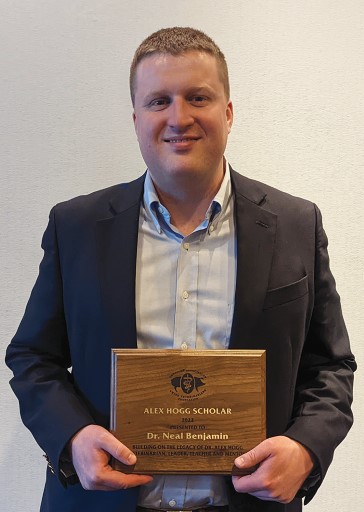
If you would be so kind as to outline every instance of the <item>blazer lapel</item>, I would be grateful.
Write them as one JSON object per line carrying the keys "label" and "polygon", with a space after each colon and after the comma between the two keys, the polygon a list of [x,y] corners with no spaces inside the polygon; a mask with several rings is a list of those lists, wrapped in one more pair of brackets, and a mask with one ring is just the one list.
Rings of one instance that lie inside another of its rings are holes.
{"label": "blazer lapel", "polygon": [[135,281],[139,212],[143,193],[144,176],[128,184],[121,185],[121,189],[117,195],[110,200],[110,216],[96,222],[96,241],[98,256],[102,303],[111,333],[111,344],[113,348],[136,348],[137,344],[136,331],[135,292]]}
{"label": "blazer lapel", "polygon": [[261,340],[255,340],[254,329],[258,316],[262,309],[268,284],[276,232],[276,215],[262,208],[266,196],[257,183],[231,171],[232,184],[235,195],[235,206],[237,249],[237,270],[235,303],[230,342],[230,348],[261,348]]}

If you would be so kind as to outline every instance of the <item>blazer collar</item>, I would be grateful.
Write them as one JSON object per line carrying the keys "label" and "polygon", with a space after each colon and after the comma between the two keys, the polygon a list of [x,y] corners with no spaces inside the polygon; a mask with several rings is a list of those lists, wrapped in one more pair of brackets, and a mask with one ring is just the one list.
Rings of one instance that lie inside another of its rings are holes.
{"label": "blazer collar", "polygon": [[130,208],[137,206],[139,208],[143,193],[144,187],[144,182],[146,174],[145,172],[144,174],[135,180],[131,182],[127,183],[122,183],[119,188],[116,194],[110,198],[110,210],[111,216],[117,215],[126,211]]}

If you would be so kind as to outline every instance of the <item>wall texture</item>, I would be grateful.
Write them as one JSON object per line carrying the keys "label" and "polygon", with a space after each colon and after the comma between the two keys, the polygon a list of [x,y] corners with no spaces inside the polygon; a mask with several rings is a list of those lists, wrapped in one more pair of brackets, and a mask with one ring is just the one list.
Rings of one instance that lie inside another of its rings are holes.
{"label": "wall texture", "polygon": [[[135,177],[144,170],[133,130],[128,92],[128,67],[134,50],[144,36],[163,26],[188,25],[203,29],[215,39],[225,52],[230,68],[235,121],[227,152],[230,162],[242,173],[318,203],[322,210],[329,239],[332,268],[335,273],[354,350],[361,368],[364,361],[361,319],[363,310],[364,227],[362,210],[364,157],[364,109],[362,92],[364,81],[364,4],[361,0],[227,0],[219,3],[207,0],[186,0],[178,3],[162,0],[0,0],[0,169],[1,289],[0,343],[1,357],[18,324],[34,281],[41,256],[40,241],[50,207],[58,201]],[[8,386],[10,373],[2,364],[0,370],[1,429],[0,452],[1,512],[36,511],[40,500],[45,466],[39,449],[20,421],[17,404]],[[364,410],[362,406],[364,383],[360,368],[356,378],[355,412],[356,424],[343,445],[339,448],[326,480],[314,501],[307,508],[310,512],[362,510]]]}

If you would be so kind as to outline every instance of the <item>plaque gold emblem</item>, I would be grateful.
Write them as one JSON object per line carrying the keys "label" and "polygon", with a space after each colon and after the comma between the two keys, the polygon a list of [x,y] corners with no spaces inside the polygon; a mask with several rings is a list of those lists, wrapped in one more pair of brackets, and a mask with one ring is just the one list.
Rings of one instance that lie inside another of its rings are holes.
{"label": "plaque gold emblem", "polygon": [[138,456],[135,466],[127,466],[114,459],[113,467],[123,472],[145,474],[238,474],[242,473],[234,465],[234,459],[260,443],[266,437],[266,407],[265,350],[174,350],[112,349],[111,405],[111,432]]}

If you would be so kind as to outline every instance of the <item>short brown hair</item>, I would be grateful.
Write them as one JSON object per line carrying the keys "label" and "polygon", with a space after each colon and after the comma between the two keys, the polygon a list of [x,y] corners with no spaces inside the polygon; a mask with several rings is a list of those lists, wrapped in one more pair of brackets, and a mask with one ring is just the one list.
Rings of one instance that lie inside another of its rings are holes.
{"label": "short brown hair", "polygon": [[179,55],[188,51],[198,51],[207,53],[215,57],[217,62],[219,75],[225,91],[226,97],[230,99],[230,89],[227,64],[223,53],[213,40],[202,31],[188,27],[173,27],[158,30],[149,36],[140,44],[135,53],[130,68],[130,92],[133,104],[135,96],[135,81],[137,66],[144,58],[158,53],[162,54]]}

